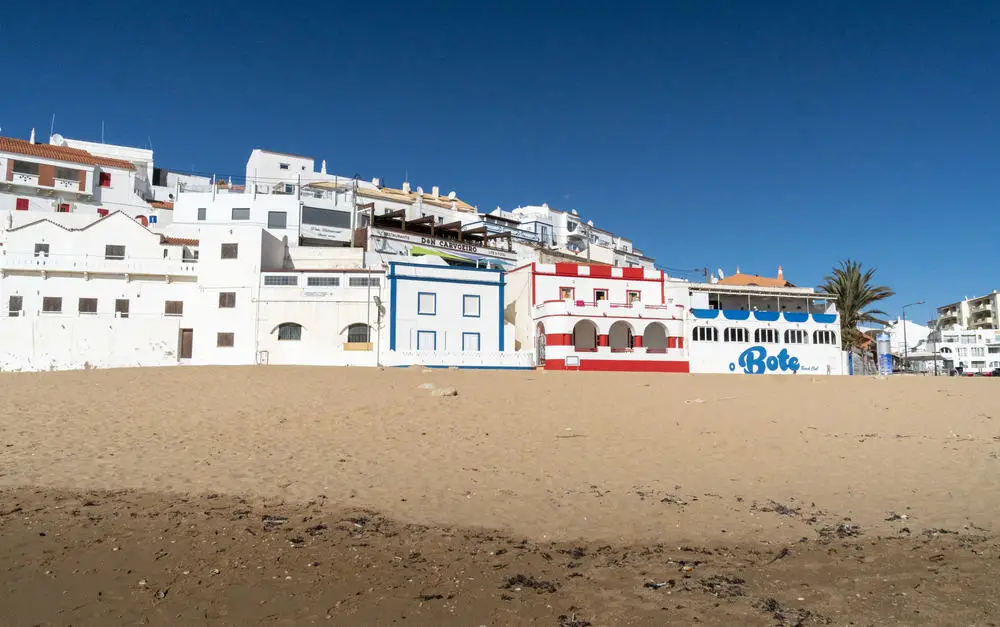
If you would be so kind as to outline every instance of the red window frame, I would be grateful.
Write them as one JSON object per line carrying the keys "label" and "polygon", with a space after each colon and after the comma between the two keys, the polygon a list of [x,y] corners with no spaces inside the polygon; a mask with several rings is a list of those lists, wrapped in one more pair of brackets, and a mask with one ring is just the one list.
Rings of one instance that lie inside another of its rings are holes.
{"label": "red window frame", "polygon": [[16,210],[21,211],[25,211],[29,210],[29,206],[30,202],[28,198],[16,198]]}
{"label": "red window frame", "polygon": [[70,205],[67,203],[59,203],[57,207],[57,212],[60,213],[69,213],[70,211]]}
{"label": "red window frame", "polygon": [[99,187],[111,187],[111,172],[99,172]]}
{"label": "red window frame", "polygon": [[602,300],[610,300],[610,288],[594,288],[593,293],[593,302],[599,302],[597,297],[597,293],[603,291],[605,294],[605,298]]}
{"label": "red window frame", "polygon": [[105,208],[98,208],[97,210],[97,214],[102,217],[107,217],[105,216],[109,215],[109,210]]}

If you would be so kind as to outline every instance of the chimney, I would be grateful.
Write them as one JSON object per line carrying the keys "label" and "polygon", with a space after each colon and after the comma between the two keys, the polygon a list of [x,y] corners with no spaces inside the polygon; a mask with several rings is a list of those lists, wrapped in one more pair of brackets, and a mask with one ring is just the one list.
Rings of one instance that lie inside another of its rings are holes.
{"label": "chimney", "polygon": [[410,186],[409,182],[403,182],[402,189],[403,193],[410,193]]}
{"label": "chimney", "polygon": [[322,175],[327,173],[327,168],[325,158],[321,163],[321,171]]}
{"label": "chimney", "polygon": [[778,265],[777,279],[780,280],[784,280],[783,270],[782,266]]}
{"label": "chimney", "polygon": [[439,197],[439,193],[440,191],[438,186],[432,186],[432,195],[435,199]]}
{"label": "chimney", "polygon": [[29,141],[30,144],[34,144],[36,143],[35,138],[35,130],[36,129],[32,128],[30,136]]}

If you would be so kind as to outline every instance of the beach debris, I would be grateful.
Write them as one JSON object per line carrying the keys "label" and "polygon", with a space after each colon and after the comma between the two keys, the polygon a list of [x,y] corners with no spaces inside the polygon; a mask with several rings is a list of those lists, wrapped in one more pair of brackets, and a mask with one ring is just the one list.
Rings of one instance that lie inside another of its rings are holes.
{"label": "beach debris", "polygon": [[454,387],[446,387],[432,390],[432,396],[439,397],[447,397],[458,396],[458,390]]}
{"label": "beach debris", "polygon": [[419,385],[417,389],[423,389],[432,390],[436,388],[435,384],[434,384],[430,382],[426,382]]}
{"label": "beach debris", "polygon": [[502,588],[505,589],[513,589],[517,591],[523,588],[529,588],[534,589],[540,593],[555,593],[559,587],[553,582],[536,579],[535,577],[518,574],[518,575],[508,578]]}
{"label": "beach debris", "polygon": [[723,575],[714,575],[700,580],[699,583],[703,590],[718,598],[728,598],[745,596],[745,589],[744,591],[745,580],[739,577],[735,577]]}
{"label": "beach debris", "polygon": [[754,501],[751,507],[751,510],[756,511],[774,513],[787,516],[797,517],[801,515],[801,509],[780,503],[773,500],[769,500],[768,504],[763,506]]}
{"label": "beach debris", "polygon": [[560,615],[558,618],[559,622],[558,627],[593,627],[591,622],[577,617],[575,612],[568,615]]}
{"label": "beach debris", "polygon": [[284,516],[264,515],[262,517],[263,525],[266,531],[272,530],[288,521],[288,518]]}
{"label": "beach debris", "polygon": [[169,588],[162,588],[164,589],[157,590],[154,595],[156,599],[160,600],[164,599],[167,595],[169,591]]}
{"label": "beach debris", "polygon": [[689,503],[679,496],[674,494],[666,494],[659,502],[664,503],[675,505],[683,506]]}
{"label": "beach debris", "polygon": [[689,399],[684,401],[684,403],[689,405],[692,404],[697,404],[706,402],[704,400],[699,398],[694,398],[696,399]]}
{"label": "beach debris", "polygon": [[140,579],[138,583],[139,586],[146,586],[147,584],[147,580],[145,579]]}
{"label": "beach debris", "polygon": [[766,614],[770,615],[777,621],[779,625],[789,625],[795,627],[802,627],[808,624],[831,624],[831,620],[821,615],[806,609],[792,608],[783,608],[779,602],[773,598],[768,598],[762,602],[755,604],[758,609]]}
{"label": "beach debris", "polygon": [[852,537],[858,537],[864,533],[859,526],[843,522],[833,526],[828,526],[820,529],[819,533],[822,538],[827,539],[835,537],[840,539],[844,539]]}
{"label": "beach debris", "polygon": [[791,551],[788,547],[784,547],[768,564],[771,564],[782,559],[791,555]]}
{"label": "beach debris", "polygon": [[651,582],[644,583],[644,587],[650,589],[654,590],[658,590],[669,585],[671,588],[675,587],[676,583],[674,579],[667,580],[669,581],[659,583]]}
{"label": "beach debris", "polygon": [[899,514],[893,511],[889,513],[885,520],[890,522],[908,519],[908,515],[904,514]]}

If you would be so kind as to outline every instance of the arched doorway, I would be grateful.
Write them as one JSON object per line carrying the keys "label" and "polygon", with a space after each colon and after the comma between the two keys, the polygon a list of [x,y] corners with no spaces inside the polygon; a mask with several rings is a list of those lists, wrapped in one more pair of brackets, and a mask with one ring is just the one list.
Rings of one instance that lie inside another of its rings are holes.
{"label": "arched doorway", "polygon": [[545,353],[546,341],[544,323],[538,323],[536,327],[535,345],[536,363],[539,366],[544,366],[545,362]]}
{"label": "arched doorway", "polygon": [[580,320],[574,327],[572,335],[573,344],[576,351],[597,351],[597,343],[598,329],[594,322],[587,320]]}
{"label": "arched doorway", "polygon": [[609,342],[612,352],[624,352],[633,348],[634,344],[633,339],[633,330],[630,324],[623,320],[619,320],[611,325],[609,333]]}
{"label": "arched doorway", "polygon": [[643,334],[643,344],[646,348],[647,352],[665,352],[667,348],[667,338],[665,326],[658,322],[651,322],[646,327]]}

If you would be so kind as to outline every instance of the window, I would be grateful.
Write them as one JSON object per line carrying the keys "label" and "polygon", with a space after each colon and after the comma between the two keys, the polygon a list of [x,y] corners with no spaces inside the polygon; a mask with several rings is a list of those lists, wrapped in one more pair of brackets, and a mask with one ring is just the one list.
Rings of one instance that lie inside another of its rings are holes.
{"label": "window", "polygon": [[422,315],[431,316],[436,315],[436,294],[425,292],[418,292],[417,303],[417,311],[418,315]]}
{"label": "window", "polygon": [[78,305],[78,313],[97,314],[97,298],[79,298]]}
{"label": "window", "polygon": [[79,180],[79,170],[62,167],[56,167],[54,173],[54,178],[76,182]]}
{"label": "window", "polygon": [[988,352],[991,354],[995,354],[1000,353],[1000,347],[996,347],[992,346],[988,348]]}
{"label": "window", "polygon": [[744,343],[749,342],[749,330],[744,328],[725,328],[723,336],[723,342],[740,342]]}
{"label": "window", "polygon": [[223,348],[230,347],[234,347],[234,333],[230,332],[221,332],[217,334],[217,347]]}
{"label": "window", "polygon": [[463,317],[480,317],[481,313],[481,300],[479,295],[463,295]]}
{"label": "window", "polygon": [[105,260],[123,260],[125,257],[125,246],[121,245],[105,245]]}
{"label": "window", "polygon": [[379,277],[349,277],[349,287],[379,287],[380,283]]}
{"label": "window", "polygon": [[959,357],[964,357],[968,356],[968,349],[966,348],[959,348],[957,353]]}
{"label": "window", "polygon": [[300,341],[302,333],[302,326],[295,323],[284,323],[278,326],[278,341]]}
{"label": "window", "polygon": [[290,166],[290,164],[288,163],[279,163],[279,169],[284,170],[288,170]]}
{"label": "window", "polygon": [[111,187],[111,172],[99,172],[99,187]]}
{"label": "window", "polygon": [[813,344],[828,345],[836,344],[836,334],[832,331],[827,331],[814,331],[813,336]]}
{"label": "window", "polygon": [[307,286],[312,287],[332,287],[339,286],[340,281],[338,277],[307,277]]}
{"label": "window", "polygon": [[784,332],[784,342],[787,344],[803,344],[807,343],[807,333],[805,330],[797,329],[789,329]]}
{"label": "window", "polygon": [[711,327],[695,327],[693,330],[693,335],[692,337],[693,341],[718,341],[718,329]]}
{"label": "window", "polygon": [[766,329],[756,329],[754,335],[754,341],[758,343],[778,343],[778,333],[776,329]]}
{"label": "window", "polygon": [[183,316],[183,301],[168,301],[170,300],[166,301],[165,300],[164,313],[165,316]]}
{"label": "window", "polygon": [[98,208],[97,210],[97,214],[101,217],[105,217],[109,215],[109,210],[104,208]]}
{"label": "window", "polygon": [[19,296],[10,296],[8,303],[8,317],[17,317],[21,313],[23,305],[23,297],[18,295]]}
{"label": "window", "polygon": [[221,245],[221,259],[237,259],[238,255],[238,243],[227,243]]}
{"label": "window", "polygon": [[48,257],[51,246],[47,243],[36,243],[34,246],[34,257],[43,256]]}
{"label": "window", "polygon": [[207,208],[203,207],[197,209],[197,221],[205,221],[207,218]]}
{"label": "window", "polygon": [[463,332],[462,337],[462,350],[465,351],[476,352],[480,351],[480,333],[474,332]]}
{"label": "window", "polygon": [[417,330],[417,351],[428,350],[436,350],[436,331],[431,331]]}
{"label": "window", "polygon": [[268,228],[281,229],[287,228],[287,213],[283,211],[268,211]]}
{"label": "window", "polygon": [[361,323],[358,323],[348,326],[348,343],[368,343],[370,340],[370,329],[368,325]]}
{"label": "window", "polygon": [[244,221],[250,219],[250,208],[232,208],[231,213],[231,219],[235,221]]}
{"label": "window", "polygon": [[219,308],[235,308],[236,296],[236,292],[219,292]]}
{"label": "window", "polygon": [[636,290],[627,290],[627,303],[630,305],[637,302],[641,301],[641,292]]}
{"label": "window", "polygon": [[70,205],[67,203],[60,203],[57,207],[57,212],[62,213],[69,213],[70,211]]}
{"label": "window", "polygon": [[116,299],[115,304],[115,312],[117,317],[124,318],[129,318],[129,310],[130,308],[128,299]]}
{"label": "window", "polygon": [[22,174],[35,175],[39,175],[39,164],[25,161],[13,161],[13,172]]}
{"label": "window", "polygon": [[57,313],[62,311],[62,297],[43,297],[42,310],[43,312],[52,313]]}
{"label": "window", "polygon": [[602,301],[606,301],[608,298],[608,289],[594,289],[594,302]]}
{"label": "window", "polygon": [[332,228],[336,228],[349,229],[351,225],[351,215],[349,211],[343,211],[303,206],[301,216],[301,223]]}
{"label": "window", "polygon": [[264,286],[298,286],[298,275],[265,275],[264,280]]}
{"label": "window", "polygon": [[952,353],[952,349],[948,347],[943,347],[940,349],[940,353],[944,354],[948,354]]}
{"label": "window", "polygon": [[985,355],[985,349],[982,347],[972,347],[971,350],[971,356],[976,357],[981,357]]}
{"label": "window", "polygon": [[16,198],[16,210],[21,211],[25,211],[29,209],[29,198]]}
{"label": "window", "polygon": [[574,300],[575,288],[571,287],[559,287],[559,296],[560,300]]}

